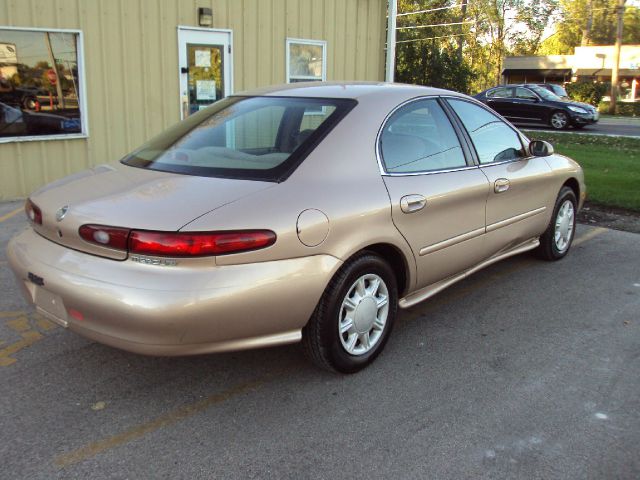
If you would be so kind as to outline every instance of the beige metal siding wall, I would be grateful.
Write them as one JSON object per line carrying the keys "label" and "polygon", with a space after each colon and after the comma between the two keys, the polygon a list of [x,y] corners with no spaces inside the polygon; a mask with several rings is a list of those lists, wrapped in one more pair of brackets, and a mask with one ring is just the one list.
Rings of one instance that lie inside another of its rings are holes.
{"label": "beige metal siding wall", "polygon": [[213,10],[214,28],[233,29],[234,92],[285,81],[285,37],[327,40],[327,80],[382,80],[384,73],[384,55],[386,0],[38,0],[1,0],[0,5],[0,26],[78,29],[83,30],[88,112],[89,138],[85,139],[0,143],[0,199],[23,197],[41,185],[84,168],[117,159],[179,119],[178,53],[177,25],[197,26],[197,7],[209,7]]}

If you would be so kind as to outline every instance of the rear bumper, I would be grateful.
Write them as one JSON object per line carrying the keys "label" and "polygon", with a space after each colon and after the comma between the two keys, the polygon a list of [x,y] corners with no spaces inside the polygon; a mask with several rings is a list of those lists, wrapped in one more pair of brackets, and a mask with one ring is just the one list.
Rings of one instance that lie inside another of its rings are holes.
{"label": "rear bumper", "polygon": [[68,249],[47,240],[29,229],[10,241],[7,251],[9,263],[26,297],[43,314],[83,336],[114,347],[138,353],[154,355],[185,355],[254,348],[294,342],[300,340],[302,327],[306,324],[331,277],[342,262],[328,254],[268,262],[239,265],[216,266],[212,257],[210,264],[182,262],[175,266],[146,265],[127,260],[119,261],[98,257]]}

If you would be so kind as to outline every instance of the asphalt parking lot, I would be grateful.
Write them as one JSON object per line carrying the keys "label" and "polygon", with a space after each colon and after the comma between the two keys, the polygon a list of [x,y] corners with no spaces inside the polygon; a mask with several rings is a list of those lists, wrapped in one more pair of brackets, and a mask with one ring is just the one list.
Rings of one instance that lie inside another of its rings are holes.
{"label": "asphalt parking lot", "polygon": [[306,362],[298,346],[188,358],[154,358],[137,356],[92,343],[39,317],[20,298],[3,254],[8,238],[26,226],[19,203],[0,203],[0,413],[0,479],[188,478],[345,478],[640,479],[640,235],[579,225],[572,253],[553,265],[524,254],[490,267],[428,301],[402,313],[385,351],[375,364],[355,376],[340,376],[319,371]]}

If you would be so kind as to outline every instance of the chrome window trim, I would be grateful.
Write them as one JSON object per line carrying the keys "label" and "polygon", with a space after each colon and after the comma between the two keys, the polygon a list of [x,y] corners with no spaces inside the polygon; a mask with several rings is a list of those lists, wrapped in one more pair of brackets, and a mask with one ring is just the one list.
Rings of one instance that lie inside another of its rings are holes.
{"label": "chrome window trim", "polygon": [[[380,148],[380,138],[383,130],[392,115],[397,111],[405,106],[418,101],[425,100],[444,98],[442,95],[429,95],[416,97],[406,100],[395,107],[386,115],[378,130],[376,137],[375,148],[377,162],[381,176],[412,176],[445,173],[467,170],[478,168],[478,165],[467,165],[458,168],[413,172],[401,173],[387,172],[383,164]],[[452,124],[451,126],[457,139],[458,135],[455,133],[455,129]],[[445,115],[449,118],[447,111],[443,108]],[[463,154],[466,164],[467,160],[463,150]],[[462,98],[452,95],[453,98]],[[463,149],[461,142],[460,144],[461,149]]]}
{"label": "chrome window trim", "polygon": [[487,91],[486,95],[485,95],[487,99],[507,99],[516,98],[512,96],[502,97],[496,97],[492,95],[490,97],[490,94],[492,94],[500,89],[503,89],[514,90],[513,87],[504,85],[502,86],[494,87],[494,88]]}
{"label": "chrome window trim", "polygon": [[475,165],[471,166],[462,167],[454,169],[438,170],[418,172],[402,173],[390,173],[382,172],[382,176],[387,177],[409,176],[426,175],[448,173],[476,169],[480,168]]}

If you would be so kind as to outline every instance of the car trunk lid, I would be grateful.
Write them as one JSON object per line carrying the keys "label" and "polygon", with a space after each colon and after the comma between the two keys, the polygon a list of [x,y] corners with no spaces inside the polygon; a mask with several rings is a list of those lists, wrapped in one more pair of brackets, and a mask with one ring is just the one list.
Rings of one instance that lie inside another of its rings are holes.
{"label": "car trunk lid", "polygon": [[78,230],[84,224],[101,225],[141,230],[168,231],[178,231],[182,226],[211,211],[273,185],[267,182],[192,176],[147,170],[123,165],[119,163],[99,166],[52,183],[34,193],[30,198],[42,211],[42,225],[34,225],[35,231],[50,240],[73,249],[96,255],[122,260],[127,257],[127,252],[88,242],[80,237]]}

